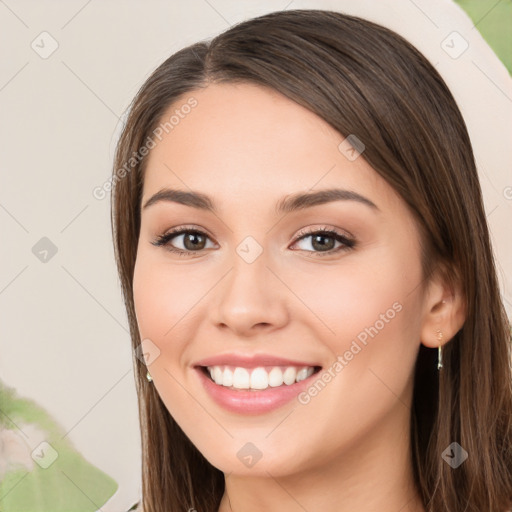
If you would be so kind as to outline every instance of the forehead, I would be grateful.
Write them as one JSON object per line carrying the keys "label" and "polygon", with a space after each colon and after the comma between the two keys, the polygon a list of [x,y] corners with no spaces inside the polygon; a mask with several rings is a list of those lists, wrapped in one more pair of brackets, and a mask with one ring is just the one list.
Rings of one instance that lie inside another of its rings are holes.
{"label": "forehead", "polygon": [[205,88],[187,93],[168,108],[161,120],[163,124],[192,97],[197,102],[194,108],[182,110],[189,112],[174,119],[175,123],[149,153],[144,180],[143,200],[164,187],[198,190],[219,199],[220,203],[228,200],[234,205],[238,202],[247,207],[250,202],[261,204],[274,201],[292,192],[333,187],[340,187],[373,195],[377,201],[398,199],[396,194],[362,157],[349,159],[340,144],[346,138],[320,117],[277,92],[260,86],[249,84],[212,84]]}

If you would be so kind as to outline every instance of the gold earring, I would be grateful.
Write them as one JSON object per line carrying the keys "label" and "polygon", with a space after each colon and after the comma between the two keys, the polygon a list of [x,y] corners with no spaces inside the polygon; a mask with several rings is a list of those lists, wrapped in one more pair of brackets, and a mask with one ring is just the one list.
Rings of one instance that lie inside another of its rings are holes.
{"label": "gold earring", "polygon": [[151,382],[153,380],[148,370],[147,373],[146,377],[149,382]]}
{"label": "gold earring", "polygon": [[442,349],[441,344],[443,339],[443,335],[442,331],[438,330],[436,332],[438,343],[439,341],[438,352],[438,358],[437,369],[440,370],[443,368],[442,357]]}

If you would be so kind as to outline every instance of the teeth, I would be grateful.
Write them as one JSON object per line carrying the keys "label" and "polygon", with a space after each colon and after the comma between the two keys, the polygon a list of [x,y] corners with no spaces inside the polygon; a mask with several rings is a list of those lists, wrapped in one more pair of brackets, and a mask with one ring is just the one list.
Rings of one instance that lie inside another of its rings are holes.
{"label": "teeth", "polygon": [[[232,385],[238,389],[249,389],[250,385],[250,374],[245,368],[237,367],[233,373],[233,383]],[[217,383],[223,385],[223,382]]]}
{"label": "teeth", "polygon": [[296,381],[299,382],[307,378],[310,374],[308,374],[308,368],[302,368],[297,372]]}
{"label": "teeth", "polygon": [[218,384],[222,384],[223,380],[223,373],[219,366],[214,368],[213,377],[214,381]]}
{"label": "teeth", "polygon": [[229,387],[233,385],[233,373],[229,368],[225,368],[223,375],[221,384],[226,386]]}
{"label": "teeth", "polygon": [[271,370],[269,374],[269,379],[268,379],[270,387],[277,387],[282,385],[284,381],[283,380],[283,373],[280,368],[275,367]]}
{"label": "teeth", "polygon": [[269,384],[269,378],[268,374],[264,368],[257,368],[252,371],[250,378],[250,389],[257,389],[262,390],[267,388]]}
{"label": "teeth", "polygon": [[283,374],[283,378],[285,385],[289,385],[293,384],[296,380],[297,373],[296,369],[292,367],[288,367]]}
{"label": "teeth", "polygon": [[258,367],[251,370],[242,367],[212,366],[214,367],[206,367],[212,379],[216,384],[237,389],[246,389],[263,390],[269,387],[278,387],[283,385],[290,385],[303,380],[314,374],[314,367],[272,367],[269,372],[265,367]]}

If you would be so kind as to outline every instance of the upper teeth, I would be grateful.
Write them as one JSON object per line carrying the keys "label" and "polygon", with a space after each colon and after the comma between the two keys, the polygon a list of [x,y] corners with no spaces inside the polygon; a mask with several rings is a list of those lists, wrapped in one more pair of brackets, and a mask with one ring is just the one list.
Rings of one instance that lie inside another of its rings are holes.
{"label": "upper teeth", "polygon": [[207,367],[212,379],[216,384],[228,387],[233,387],[237,389],[254,389],[263,390],[269,387],[277,387],[283,384],[290,385],[296,382],[300,382],[310,376],[314,373],[314,367],[303,367],[299,368],[293,367],[272,367],[269,372],[265,367],[257,367],[251,370],[241,367],[215,366]]}

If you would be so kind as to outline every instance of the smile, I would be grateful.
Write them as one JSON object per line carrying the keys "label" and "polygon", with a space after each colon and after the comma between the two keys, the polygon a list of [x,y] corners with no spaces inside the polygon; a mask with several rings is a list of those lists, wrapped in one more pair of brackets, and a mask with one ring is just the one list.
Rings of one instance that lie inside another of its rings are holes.
{"label": "smile", "polygon": [[258,415],[268,413],[292,402],[308,386],[322,367],[318,366],[259,366],[248,368],[239,366],[217,365],[210,366],[196,366],[195,371],[207,395],[218,405],[224,409],[233,413],[245,415]]}
{"label": "smile", "polygon": [[248,368],[229,366],[216,366],[206,366],[206,370],[212,381],[219,385],[232,389],[245,390],[264,390],[270,387],[274,388],[282,386],[288,386],[306,379],[315,373],[320,368],[311,366],[307,367],[281,366]]}

